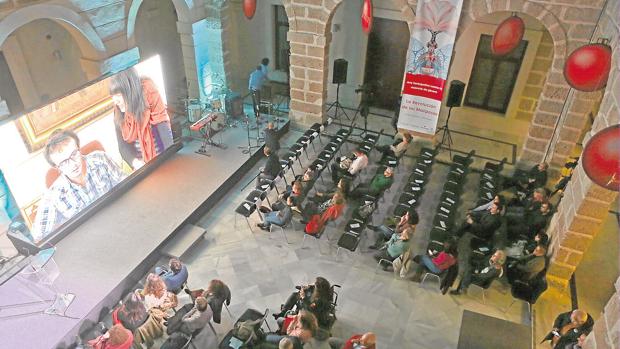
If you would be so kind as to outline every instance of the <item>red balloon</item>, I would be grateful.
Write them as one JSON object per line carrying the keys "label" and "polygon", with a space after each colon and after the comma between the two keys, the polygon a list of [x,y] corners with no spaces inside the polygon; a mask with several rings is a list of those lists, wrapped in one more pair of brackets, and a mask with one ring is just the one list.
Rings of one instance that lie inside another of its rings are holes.
{"label": "red balloon", "polygon": [[367,34],[371,31],[372,27],[373,17],[373,12],[372,1],[370,0],[364,0],[362,7],[361,20],[362,28],[363,32]]}
{"label": "red balloon", "polygon": [[494,55],[506,55],[515,49],[519,44],[523,38],[525,27],[523,20],[517,16],[511,16],[498,25],[492,39],[491,50]]}
{"label": "red balloon", "polygon": [[620,124],[606,128],[591,137],[583,152],[582,159],[582,163],[587,176],[595,183],[607,189],[614,191],[620,191]]}
{"label": "red balloon", "polygon": [[255,14],[256,10],[257,0],[243,0],[243,10],[244,14],[248,19],[252,19]]}
{"label": "red balloon", "polygon": [[598,90],[606,86],[611,66],[611,62],[612,52],[611,47],[605,44],[597,43],[582,46],[573,51],[569,56],[564,67],[564,76],[568,83],[574,88],[581,91],[590,92]]}

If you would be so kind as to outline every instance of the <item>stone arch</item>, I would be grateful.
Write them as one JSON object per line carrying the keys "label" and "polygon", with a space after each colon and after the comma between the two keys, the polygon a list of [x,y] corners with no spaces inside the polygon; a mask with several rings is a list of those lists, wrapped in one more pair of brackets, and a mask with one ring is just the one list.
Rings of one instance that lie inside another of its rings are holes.
{"label": "stone arch", "polygon": [[[135,25],[137,17],[138,12],[144,0],[132,0],[127,17],[127,34],[128,46],[131,47],[135,46]],[[193,4],[188,4],[187,0],[172,0],[174,6],[177,13],[177,18],[179,22],[191,23],[191,9],[194,7]]]}
{"label": "stone arch", "polygon": [[468,7],[462,6],[466,10],[468,16],[460,19],[465,22],[458,26],[463,28],[457,36],[457,40],[461,33],[472,23],[487,15],[497,12],[517,12],[524,13],[536,19],[545,27],[552,37],[554,44],[554,61],[565,57],[567,48],[566,46],[567,38],[566,33],[562,30],[560,21],[553,13],[540,4],[527,0],[522,2],[518,2],[506,0],[499,0],[491,2],[481,1],[470,0]]}
{"label": "stone arch", "polygon": [[38,4],[19,9],[11,13],[0,21],[0,47],[5,41],[9,35],[19,28],[28,23],[38,19],[49,19],[58,23],[62,26],[69,32],[76,42],[84,58],[97,60],[105,57],[106,47],[94,29],[91,24],[74,11],[66,7],[58,5]]}
{"label": "stone arch", "polygon": [[[336,10],[343,0],[322,0],[315,6],[296,4],[296,0],[282,0],[289,19],[289,38],[291,45],[290,85],[291,91],[291,117],[298,122],[305,123],[315,122],[317,118],[324,118],[324,107],[327,95],[326,85],[328,74],[329,47],[331,40],[331,33],[329,29]],[[400,7],[401,12],[411,31],[415,17],[413,10],[406,0],[391,0]]]}
{"label": "stone arch", "polygon": [[[553,153],[550,159],[546,158],[548,150],[552,145],[554,129],[558,118],[562,113],[564,103],[569,96],[569,87],[563,77],[562,73],[569,46],[569,37],[559,18],[550,10],[544,6],[531,0],[517,1],[504,0],[488,1],[465,0],[457,38],[475,21],[487,15],[498,12],[509,12],[524,13],[538,20],[550,35],[553,41],[553,60],[546,76],[546,81],[535,110],[530,127],[521,150],[519,161],[525,163],[533,163],[546,160],[556,166],[559,162],[563,163],[565,159]],[[564,141],[563,148],[571,148],[575,141]],[[564,125],[558,125],[559,130]],[[576,132],[571,129],[571,133]]]}

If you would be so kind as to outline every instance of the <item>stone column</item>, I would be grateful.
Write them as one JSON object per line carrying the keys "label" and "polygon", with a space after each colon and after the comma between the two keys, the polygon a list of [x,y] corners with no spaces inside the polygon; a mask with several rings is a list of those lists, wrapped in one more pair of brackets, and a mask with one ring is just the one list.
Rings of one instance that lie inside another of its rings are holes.
{"label": "stone column", "polygon": [[325,84],[327,80],[328,70],[326,66],[328,61],[328,55],[327,48],[329,40],[327,36],[300,32],[296,32],[291,29],[288,34],[291,49],[290,64],[290,93],[291,97],[290,110],[290,114],[291,119],[298,123],[305,124],[311,124],[315,122],[321,122],[325,120],[325,110],[324,106],[327,95],[327,91]]}
{"label": "stone column", "polygon": [[583,349],[615,349],[620,347],[620,279],[619,277],[615,284],[616,291],[609,300],[605,307],[603,312],[599,316],[595,318],[595,322],[593,330],[587,338]]}

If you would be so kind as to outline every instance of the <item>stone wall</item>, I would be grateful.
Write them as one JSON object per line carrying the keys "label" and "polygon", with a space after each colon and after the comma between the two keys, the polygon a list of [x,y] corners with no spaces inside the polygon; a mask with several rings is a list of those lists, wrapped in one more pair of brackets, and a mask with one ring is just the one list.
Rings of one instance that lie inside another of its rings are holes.
{"label": "stone wall", "polygon": [[[604,218],[611,205],[617,197],[617,193],[605,189],[595,184],[589,179],[580,163],[573,173],[572,179],[565,191],[564,197],[561,202],[548,230],[548,234],[552,237],[552,245],[553,255],[547,276],[549,282],[552,287],[565,288],[569,279],[600,229]],[[599,111],[589,132],[584,140],[584,145],[590,137],[608,126],[620,123],[619,103],[620,95],[619,52],[618,48],[620,27],[617,15],[619,9],[617,1],[611,1],[600,23],[600,34],[611,39],[610,45],[613,49],[612,62],[612,69]]]}
{"label": "stone wall", "polygon": [[587,338],[583,349],[615,349],[620,348],[620,278],[616,281],[615,286],[616,292],[610,299],[603,311],[596,319],[593,330]]}
{"label": "stone wall", "polygon": [[528,74],[527,81],[523,92],[519,98],[516,118],[522,120],[531,122],[541,93],[546,81],[546,75],[553,61],[553,40],[547,31],[544,31],[541,41],[538,47],[533,65]]}

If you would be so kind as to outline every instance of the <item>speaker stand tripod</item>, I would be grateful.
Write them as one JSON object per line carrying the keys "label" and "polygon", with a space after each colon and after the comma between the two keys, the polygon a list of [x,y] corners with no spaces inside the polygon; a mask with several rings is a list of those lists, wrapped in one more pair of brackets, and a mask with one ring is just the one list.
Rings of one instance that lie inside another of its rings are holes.
{"label": "speaker stand tripod", "polygon": [[347,120],[351,120],[342,105],[339,101],[339,90],[341,83],[337,83],[337,92],[336,101],[332,103],[329,107],[326,112],[329,112],[332,108],[336,108],[335,109],[334,119],[339,119],[339,110],[344,114],[347,119]]}
{"label": "speaker stand tripod", "polygon": [[451,136],[451,132],[449,128],[449,122],[451,115],[452,106],[450,106],[449,109],[448,115],[446,120],[444,126],[443,126],[437,130],[436,134],[442,131],[443,131],[443,133],[442,138],[440,144],[442,146],[447,145],[448,151],[449,149],[450,158],[452,158],[452,152],[451,147],[453,143],[452,137]]}

